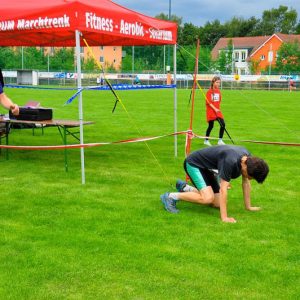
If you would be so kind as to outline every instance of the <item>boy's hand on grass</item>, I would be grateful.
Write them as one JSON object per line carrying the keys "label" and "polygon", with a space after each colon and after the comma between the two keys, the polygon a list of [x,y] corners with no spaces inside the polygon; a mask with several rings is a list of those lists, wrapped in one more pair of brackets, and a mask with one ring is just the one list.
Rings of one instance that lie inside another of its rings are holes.
{"label": "boy's hand on grass", "polygon": [[247,209],[247,210],[252,211],[259,211],[262,209],[259,207],[250,207],[248,208]]}
{"label": "boy's hand on grass", "polygon": [[230,217],[227,217],[221,220],[224,222],[231,223],[236,223],[236,220],[235,219]]}

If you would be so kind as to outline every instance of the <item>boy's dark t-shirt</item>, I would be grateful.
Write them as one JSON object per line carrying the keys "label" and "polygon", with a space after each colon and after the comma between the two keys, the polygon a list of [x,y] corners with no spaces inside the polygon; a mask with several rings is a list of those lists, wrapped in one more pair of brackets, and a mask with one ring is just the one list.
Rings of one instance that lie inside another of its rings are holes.
{"label": "boy's dark t-shirt", "polygon": [[241,174],[241,158],[244,156],[251,156],[250,152],[246,149],[239,146],[224,145],[220,146],[215,146],[199,150],[191,153],[186,159],[189,164],[195,167],[202,169],[217,169],[220,177],[228,182],[232,179],[239,177]]}

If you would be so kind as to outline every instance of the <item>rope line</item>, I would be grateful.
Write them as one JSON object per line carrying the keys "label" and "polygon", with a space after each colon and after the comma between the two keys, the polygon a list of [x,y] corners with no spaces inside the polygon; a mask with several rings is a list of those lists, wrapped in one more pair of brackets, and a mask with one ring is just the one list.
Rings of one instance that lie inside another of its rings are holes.
{"label": "rope line", "polygon": [[[67,145],[33,146],[28,146],[6,145],[0,145],[0,149],[24,150],[61,150],[68,149],[85,148],[102,146],[107,145],[126,144],[130,143],[134,143],[150,141],[167,137],[178,135],[184,135],[189,134],[191,138],[207,139],[207,136],[198,135],[189,130],[181,131],[173,133],[158,136],[140,137],[122,140],[110,142],[98,142],[94,143],[74,144]],[[299,147],[300,143],[284,142],[267,141],[245,140],[239,140],[239,142],[251,143],[271,145],[282,146],[292,146]],[[209,137],[210,140],[218,140],[218,137]]]}

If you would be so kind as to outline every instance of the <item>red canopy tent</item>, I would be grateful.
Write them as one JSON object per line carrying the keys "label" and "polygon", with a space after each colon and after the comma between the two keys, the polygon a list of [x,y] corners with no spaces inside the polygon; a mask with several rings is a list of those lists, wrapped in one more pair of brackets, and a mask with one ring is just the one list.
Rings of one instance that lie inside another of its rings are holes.
{"label": "red canopy tent", "polygon": [[20,0],[1,0],[0,31],[0,46],[75,46],[75,41],[74,34],[75,30],[79,30],[91,46],[115,45],[119,46],[124,45],[153,45],[176,44],[177,34],[177,26],[175,23],[161,20],[146,16],[118,5],[109,0],[26,0],[28,1]]}
{"label": "red canopy tent", "polygon": [[[0,0],[1,13],[0,18],[0,46],[76,46],[78,81],[78,89],[81,88],[80,46],[84,46],[83,37],[90,46],[95,46],[112,45],[116,46],[139,45],[159,45],[174,44],[174,54],[176,53],[177,27],[176,23],[160,20],[146,16],[116,4],[109,0],[28,0],[24,2],[24,0]],[[80,130],[80,143],[83,144],[83,129],[82,122],[83,118],[82,107],[82,96],[80,92],[79,101],[79,119],[81,123]],[[84,149],[81,147],[82,183],[85,183],[84,168]],[[176,100],[176,89],[174,89],[174,125],[176,130]],[[176,84],[176,56],[174,55],[174,81]],[[175,145],[175,153],[178,152]]]}

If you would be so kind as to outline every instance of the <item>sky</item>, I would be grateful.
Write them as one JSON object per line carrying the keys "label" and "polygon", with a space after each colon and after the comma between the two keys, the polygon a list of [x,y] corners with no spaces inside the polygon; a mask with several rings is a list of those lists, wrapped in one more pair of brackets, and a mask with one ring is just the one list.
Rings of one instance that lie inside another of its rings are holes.
{"label": "sky", "polygon": [[[300,0],[228,0],[224,1],[218,0],[171,0],[171,14],[175,14],[177,16],[182,18],[183,23],[191,23],[197,26],[202,26],[209,21],[211,22],[217,19],[223,24],[223,23],[232,19],[232,17],[241,17],[245,19],[248,19],[253,16],[260,19],[264,10],[269,10],[273,8],[279,8],[280,4],[296,10],[298,15],[298,23],[300,18]],[[112,0],[112,1],[128,8],[153,17],[161,13],[168,15],[169,13],[169,0]]]}

